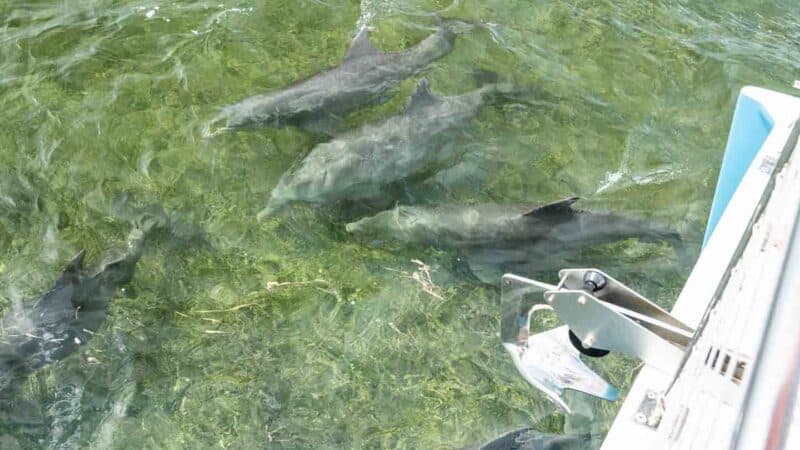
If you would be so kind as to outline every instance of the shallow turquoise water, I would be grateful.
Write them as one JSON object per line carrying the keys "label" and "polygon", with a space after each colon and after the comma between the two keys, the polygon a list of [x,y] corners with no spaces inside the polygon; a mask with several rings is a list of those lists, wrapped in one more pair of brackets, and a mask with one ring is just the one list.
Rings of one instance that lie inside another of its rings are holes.
{"label": "shallow turquoise water", "polygon": [[[598,248],[553,265],[594,263],[668,307],[698,252],[737,91],[750,83],[787,92],[799,73],[800,7],[793,1],[424,1],[112,2],[113,1],[0,2],[0,309],[45,293],[69,257],[83,247],[93,257],[124,239],[130,227],[111,212],[111,199],[125,191],[142,203],[158,203],[205,230],[207,243],[189,246],[159,240],[147,249],[131,286],[115,302],[106,325],[83,351],[30,377],[0,426],[3,444],[27,447],[166,448],[379,448],[463,448],[527,423],[551,432],[588,429],[565,419],[518,377],[497,339],[496,290],[465,276],[451,252],[356,242],[337,224],[300,207],[293,216],[256,221],[279,177],[320,140],[297,129],[256,129],[203,139],[202,128],[220,108],[254,94],[282,87],[338,63],[359,25],[372,24],[375,45],[384,50],[406,49],[433,31],[434,13],[487,24],[458,38],[455,50],[424,72],[437,92],[452,94],[474,89],[476,67],[542,90],[548,100],[539,106],[513,105],[485,109],[474,124],[461,161],[412,190],[419,203],[540,203],[571,195],[585,197],[584,207],[651,219],[682,232],[690,251],[681,257],[665,247],[629,241]],[[392,101],[347,117],[351,127],[400,111],[417,78],[407,80]],[[623,388],[629,384],[636,362],[612,356],[596,364],[607,378]],[[439,299],[427,294],[409,277],[417,268],[412,258],[430,264]],[[593,404],[591,432],[602,435],[619,404]]]}

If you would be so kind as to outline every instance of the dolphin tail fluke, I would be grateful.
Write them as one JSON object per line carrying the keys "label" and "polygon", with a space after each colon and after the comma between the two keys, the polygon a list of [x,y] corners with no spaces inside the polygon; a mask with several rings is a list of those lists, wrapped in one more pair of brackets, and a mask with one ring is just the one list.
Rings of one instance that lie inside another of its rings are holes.
{"label": "dolphin tail fluke", "polygon": [[133,228],[132,235],[139,236],[143,239],[158,231],[167,231],[174,237],[180,240],[191,240],[202,237],[204,233],[198,226],[178,218],[176,214],[168,213],[162,206],[154,204],[143,206],[134,205],[130,197],[126,194],[120,194],[113,200],[112,209],[117,217],[129,222]]}
{"label": "dolphin tail fluke", "polygon": [[542,90],[531,86],[521,85],[511,82],[502,82],[486,85],[481,88],[486,96],[486,102],[493,105],[512,104],[519,104],[538,107],[543,106],[550,106],[557,103],[557,99],[545,94]]}
{"label": "dolphin tail fluke", "polygon": [[166,212],[161,206],[155,205],[150,205],[141,207],[135,205],[128,194],[120,194],[115,197],[112,204],[112,208],[115,214],[122,219],[127,220],[133,226],[141,230],[145,235],[157,229],[169,227],[170,220]]}

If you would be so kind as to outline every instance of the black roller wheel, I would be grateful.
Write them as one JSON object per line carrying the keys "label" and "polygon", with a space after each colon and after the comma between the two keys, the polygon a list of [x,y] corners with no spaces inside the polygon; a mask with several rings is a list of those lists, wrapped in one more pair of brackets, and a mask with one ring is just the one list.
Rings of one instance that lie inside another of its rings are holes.
{"label": "black roller wheel", "polygon": [[596,358],[603,357],[610,353],[610,351],[602,349],[593,348],[591,347],[587,348],[583,346],[581,339],[571,330],[569,330],[569,339],[572,345],[582,354],[587,356]]}

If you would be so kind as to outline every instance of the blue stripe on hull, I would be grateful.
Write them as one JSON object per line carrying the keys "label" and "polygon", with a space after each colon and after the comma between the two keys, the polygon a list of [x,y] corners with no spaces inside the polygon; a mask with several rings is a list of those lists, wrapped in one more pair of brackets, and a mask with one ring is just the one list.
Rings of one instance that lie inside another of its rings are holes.
{"label": "blue stripe on hull", "polygon": [[774,121],[761,104],[745,95],[739,95],[727,143],[703,243],[705,246],[743,177],[774,125]]}

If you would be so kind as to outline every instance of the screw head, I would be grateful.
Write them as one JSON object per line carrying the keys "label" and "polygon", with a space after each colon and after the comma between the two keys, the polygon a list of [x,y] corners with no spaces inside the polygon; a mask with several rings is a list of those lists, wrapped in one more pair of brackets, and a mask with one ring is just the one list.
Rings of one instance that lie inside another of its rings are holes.
{"label": "screw head", "polygon": [[607,282],[606,278],[600,273],[596,271],[587,271],[584,275],[583,280],[586,287],[590,292],[594,292],[602,289],[606,286]]}
{"label": "screw head", "polygon": [[580,296],[577,301],[579,305],[585,305],[587,301],[586,297],[582,296]]}
{"label": "screw head", "polygon": [[640,412],[636,414],[634,418],[635,418],[636,422],[642,424],[646,424],[647,422],[647,418],[645,414]]}

